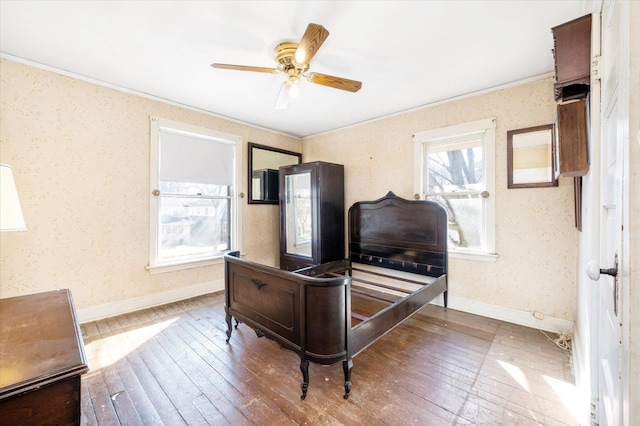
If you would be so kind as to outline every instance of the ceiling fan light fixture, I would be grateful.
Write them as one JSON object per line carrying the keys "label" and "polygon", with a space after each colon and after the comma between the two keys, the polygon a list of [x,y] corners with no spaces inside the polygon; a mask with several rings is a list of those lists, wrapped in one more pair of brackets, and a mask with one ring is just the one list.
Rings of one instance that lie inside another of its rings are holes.
{"label": "ceiling fan light fixture", "polygon": [[288,87],[289,95],[291,98],[295,98],[299,95],[300,89],[300,78],[297,76],[290,76],[288,80],[284,83]]}
{"label": "ceiling fan light fixture", "polygon": [[287,108],[291,99],[295,98],[299,95],[299,91],[300,79],[298,75],[290,75],[288,79],[282,84],[275,106],[275,110],[283,110]]}

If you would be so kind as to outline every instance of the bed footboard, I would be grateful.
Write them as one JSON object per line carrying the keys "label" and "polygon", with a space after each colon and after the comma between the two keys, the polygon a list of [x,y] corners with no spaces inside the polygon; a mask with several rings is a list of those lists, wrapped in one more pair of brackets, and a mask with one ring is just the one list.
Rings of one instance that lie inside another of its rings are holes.
{"label": "bed footboard", "polygon": [[349,376],[351,369],[346,367],[350,361],[348,354],[348,343],[351,330],[350,323],[350,279],[345,276],[329,278],[316,278],[281,270],[241,259],[237,251],[225,255],[225,274],[227,338],[228,343],[232,334],[232,317],[256,330],[259,337],[264,336],[276,341],[283,347],[297,353],[301,360],[300,366],[303,377],[301,398],[305,399],[309,383],[308,368],[309,361],[326,365],[341,361],[345,362],[345,389],[347,394],[350,387]]}

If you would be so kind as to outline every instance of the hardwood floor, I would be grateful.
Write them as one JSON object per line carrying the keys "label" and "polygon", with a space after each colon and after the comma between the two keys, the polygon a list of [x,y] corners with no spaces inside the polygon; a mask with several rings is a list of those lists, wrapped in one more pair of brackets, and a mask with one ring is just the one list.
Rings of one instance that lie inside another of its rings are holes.
{"label": "hardwood floor", "polygon": [[341,362],[330,366],[309,365],[310,383],[306,400],[300,400],[300,375],[298,355],[282,349],[274,341],[257,337],[253,330],[242,324],[235,330],[229,344],[225,343],[224,294],[220,292],[167,305],[81,325],[90,371],[82,378],[82,423],[88,425],[192,425],[221,424],[292,425],[299,424],[322,425],[553,425],[576,424],[574,381],[570,354],[561,350],[539,331],[431,305],[426,307],[354,358],[351,396],[343,400],[343,376]]}

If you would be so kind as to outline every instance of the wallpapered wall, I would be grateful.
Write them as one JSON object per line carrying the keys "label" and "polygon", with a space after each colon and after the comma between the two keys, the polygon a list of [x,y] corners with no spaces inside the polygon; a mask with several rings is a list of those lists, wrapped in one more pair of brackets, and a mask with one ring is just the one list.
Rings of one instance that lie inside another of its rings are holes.
{"label": "wallpapered wall", "polygon": [[[0,113],[1,162],[12,165],[28,230],[24,232],[3,233],[0,239],[0,298],[62,288],[71,288],[77,310],[211,282],[222,282],[224,266],[218,265],[152,275],[145,269],[149,261],[149,116],[156,116],[242,136],[244,146],[241,190],[246,193],[246,144],[250,141],[299,152],[301,141],[260,129],[90,83],[7,60],[1,60]],[[278,245],[278,206],[247,205],[245,197],[241,202],[243,212],[243,249],[250,258],[272,264]]]}
{"label": "wallpapered wall", "polygon": [[506,133],[510,130],[552,123],[555,109],[551,77],[533,82],[419,110],[312,138],[303,142],[303,156],[306,160],[321,160],[345,164],[346,196],[347,207],[359,200],[373,200],[383,196],[389,191],[408,199],[413,199],[413,133],[436,128],[493,117],[497,119],[496,138],[496,250],[499,257],[495,263],[456,259],[449,259],[450,296],[512,309],[531,312],[537,310],[556,318],[573,321],[575,315],[577,234],[574,224],[573,179],[560,178],[559,187],[528,189],[507,189],[507,162]]}
{"label": "wallpapered wall", "polygon": [[[4,59],[0,61],[0,161],[12,165],[29,231],[3,234],[0,240],[0,298],[60,288],[71,288],[78,310],[222,280],[222,265],[151,275],[145,268],[149,258],[149,116],[157,116],[243,136],[244,148],[242,191],[246,192],[246,142],[255,142],[298,152],[302,149],[304,161],[323,160],[345,164],[346,206],[360,200],[380,198],[390,190],[408,199],[413,197],[413,132],[496,116],[497,120],[496,175],[496,243],[499,259],[494,263],[452,259],[450,263],[450,295],[522,311],[540,310],[549,316],[572,321],[574,317],[577,237],[573,222],[573,181],[562,178],[558,188],[507,190],[506,163],[506,131],[553,122],[552,79],[548,79],[424,109],[300,141],[260,129],[90,83]],[[249,259],[272,265],[277,262],[278,232],[278,208],[272,205],[248,205],[242,200],[243,224],[242,248]]]}

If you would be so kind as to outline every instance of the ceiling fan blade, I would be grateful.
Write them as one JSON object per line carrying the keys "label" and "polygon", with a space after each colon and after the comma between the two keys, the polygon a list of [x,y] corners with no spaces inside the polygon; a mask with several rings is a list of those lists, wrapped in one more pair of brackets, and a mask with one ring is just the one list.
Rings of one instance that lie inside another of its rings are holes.
{"label": "ceiling fan blade", "polygon": [[274,74],[279,72],[279,70],[274,68],[262,67],[235,65],[227,64],[215,63],[210,66],[220,69],[236,70],[257,72],[268,73]]}
{"label": "ceiling fan blade", "polygon": [[312,23],[310,23],[307,28],[296,50],[294,59],[297,64],[304,66],[308,65],[311,60],[329,35],[329,31],[321,25]]}
{"label": "ceiling fan blade", "polygon": [[306,77],[310,82],[342,90],[353,92],[357,92],[362,86],[362,82],[334,76],[324,74],[316,73],[309,73]]}

